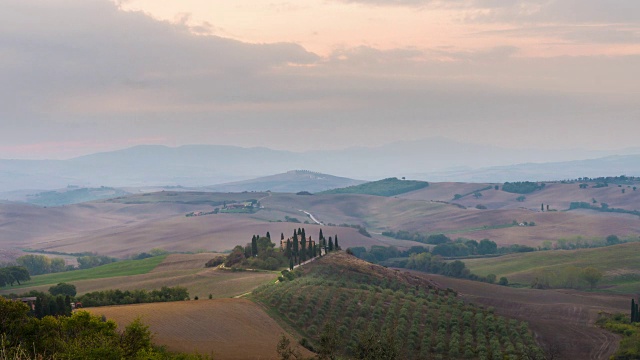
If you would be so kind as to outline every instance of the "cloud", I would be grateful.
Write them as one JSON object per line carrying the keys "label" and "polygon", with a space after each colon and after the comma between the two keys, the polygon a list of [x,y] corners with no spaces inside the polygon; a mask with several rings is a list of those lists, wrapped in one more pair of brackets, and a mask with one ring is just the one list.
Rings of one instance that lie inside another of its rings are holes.
{"label": "cloud", "polygon": [[78,144],[73,150],[90,152],[91,144],[129,144],[128,139],[165,139],[169,144],[214,143],[302,150],[371,144],[441,135],[468,141],[479,135],[486,141],[501,141],[508,145],[535,142],[520,129],[533,132],[551,128],[569,127],[580,141],[596,143],[605,131],[599,124],[625,129],[602,144],[633,140],[637,126],[639,85],[630,75],[640,67],[640,56],[562,57],[538,59],[524,58],[519,47],[500,45],[477,50],[453,48],[419,49],[415,48],[379,49],[363,46],[342,48],[323,58],[294,43],[251,44],[210,35],[199,35],[217,24],[206,24],[198,32],[183,23],[160,22],[141,12],[125,12],[108,0],[8,0],[0,13],[0,142],[0,159],[11,149],[31,149],[20,145],[46,143],[50,147]]}
{"label": "cloud", "polygon": [[470,21],[495,22],[519,22],[556,23],[631,23],[638,24],[640,20],[637,15],[640,11],[640,2],[635,0],[505,0],[387,0],[334,0],[341,2],[377,6],[399,6],[425,8],[455,9],[466,13],[464,17]]}

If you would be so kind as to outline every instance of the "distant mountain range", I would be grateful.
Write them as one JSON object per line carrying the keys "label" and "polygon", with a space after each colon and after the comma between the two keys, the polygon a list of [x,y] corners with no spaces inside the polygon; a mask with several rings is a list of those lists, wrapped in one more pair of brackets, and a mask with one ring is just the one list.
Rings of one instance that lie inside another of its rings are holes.
{"label": "distant mountain range", "polygon": [[[552,179],[587,176],[612,175],[640,175],[640,156],[612,156],[612,152],[602,151],[570,150],[562,151],[542,149],[532,150],[515,150],[486,145],[467,144],[441,138],[419,141],[401,142],[373,148],[350,148],[342,150],[310,151],[302,153],[261,148],[244,148],[231,146],[191,145],[174,148],[157,145],[144,145],[116,151],[94,154],[67,160],[0,160],[0,193],[23,189],[46,190],[65,188],[69,185],[84,187],[134,187],[178,185],[189,187],[205,187],[223,183],[229,189],[264,189],[260,183],[274,191],[276,179],[258,179],[251,188],[239,182],[272,174],[284,173],[293,169],[307,169],[353,179],[374,180],[391,177],[415,178],[430,181],[471,181],[494,182],[531,179]],[[640,149],[620,150],[617,155],[639,154]],[[570,163],[539,164],[552,160]]]}

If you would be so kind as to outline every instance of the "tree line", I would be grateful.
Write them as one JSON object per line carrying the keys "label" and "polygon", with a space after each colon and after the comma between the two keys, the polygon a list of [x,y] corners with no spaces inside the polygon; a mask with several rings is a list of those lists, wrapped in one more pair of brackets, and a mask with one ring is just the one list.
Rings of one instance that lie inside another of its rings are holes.
{"label": "tree line", "polygon": [[13,286],[16,283],[21,286],[21,281],[29,281],[31,278],[28,270],[23,266],[8,266],[0,268],[0,287],[3,287],[9,285]]}

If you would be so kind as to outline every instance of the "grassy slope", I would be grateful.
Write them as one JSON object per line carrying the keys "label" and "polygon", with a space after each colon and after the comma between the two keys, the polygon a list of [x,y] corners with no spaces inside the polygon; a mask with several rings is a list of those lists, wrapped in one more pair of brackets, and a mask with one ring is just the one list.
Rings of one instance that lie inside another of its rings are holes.
{"label": "grassy slope", "polygon": [[465,260],[466,264],[472,272],[480,275],[495,274],[499,277],[506,276],[511,282],[529,284],[534,277],[536,271],[546,269],[561,269],[568,266],[574,266],[582,268],[590,266],[600,269],[605,275],[600,284],[599,288],[609,291],[624,293],[636,293],[640,288],[640,243],[629,243],[609,247],[589,249],[548,251],[510,255],[496,258]]}
{"label": "grassy slope", "polygon": [[429,182],[409,180],[400,180],[396,178],[389,178],[381,180],[353,186],[325,191],[323,194],[358,194],[382,196],[393,196],[421,189],[429,186]]}
{"label": "grassy slope", "polygon": [[[233,297],[246,293],[259,286],[275,280],[278,274],[269,272],[236,272],[224,271],[214,268],[205,268],[204,264],[217,254],[173,254],[168,256],[159,264],[151,265],[154,258],[137,261],[135,272],[130,265],[122,267],[114,267],[115,264],[126,264],[121,262],[105,266],[98,272],[74,271],[85,272],[85,276],[64,279],[56,278],[45,281],[31,282],[18,290],[14,287],[4,288],[0,293],[25,292],[32,290],[47,291],[50,286],[60,281],[72,282],[77,288],[78,294],[109,289],[131,290],[138,289],[154,290],[166,286],[172,287],[177,286],[186,287],[191,297],[198,296],[204,299],[210,294],[215,298]],[[68,272],[59,275],[69,275],[75,272]],[[89,269],[96,270],[101,268]]]}
{"label": "grassy slope", "polygon": [[125,276],[129,276],[148,273],[165,260],[166,255],[140,260],[133,260],[121,261],[85,270],[79,270],[50,274],[33,276],[31,280],[19,286],[12,287],[9,289],[16,289],[46,285],[54,285],[63,282],[67,283],[87,280],[118,277]]}

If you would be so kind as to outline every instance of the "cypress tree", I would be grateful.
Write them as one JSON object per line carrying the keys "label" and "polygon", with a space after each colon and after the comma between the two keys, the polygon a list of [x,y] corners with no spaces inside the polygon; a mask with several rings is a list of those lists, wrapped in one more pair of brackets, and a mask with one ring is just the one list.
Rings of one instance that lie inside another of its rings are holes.
{"label": "cypress tree", "polygon": [[306,247],[307,242],[305,237],[301,234],[301,261],[305,261],[307,257],[307,245]]}
{"label": "cypress tree", "polygon": [[64,297],[63,299],[62,295],[58,295],[56,298],[57,315],[63,316],[66,315],[66,307],[64,301]]}
{"label": "cypress tree", "polygon": [[44,316],[43,311],[43,303],[42,298],[38,296],[37,298],[36,296],[35,309],[35,314],[36,318],[40,319]]}
{"label": "cypress tree", "polygon": [[640,314],[639,309],[639,305],[636,301],[635,308],[635,315],[636,317],[635,322],[640,322]]}
{"label": "cypress tree", "polygon": [[323,233],[321,228],[319,231],[319,240],[322,241],[320,240],[324,239]]}
{"label": "cypress tree", "polygon": [[294,231],[293,244],[293,255],[297,257],[299,253],[299,244],[297,235]]}
{"label": "cypress tree", "polygon": [[290,239],[287,239],[286,244],[285,256],[288,258],[291,258],[292,256],[292,245]]}
{"label": "cypress tree", "polygon": [[270,231],[267,231],[266,236],[268,238],[271,240],[271,236],[269,232]]}
{"label": "cypress tree", "polygon": [[49,315],[54,316],[58,314],[58,310],[56,301],[52,298],[51,298],[48,303],[48,312],[44,315]]}
{"label": "cypress tree", "polygon": [[291,270],[293,270],[294,266],[294,262],[293,257],[290,257],[289,268]]}
{"label": "cypress tree", "polygon": [[328,241],[329,241],[328,247],[330,252],[334,250],[334,247],[332,237],[330,236]]}
{"label": "cypress tree", "polygon": [[284,240],[284,235],[285,234],[281,233],[281,240]]}
{"label": "cypress tree", "polygon": [[326,239],[323,238],[322,241],[325,253],[324,251],[325,256],[328,252],[327,242]]}
{"label": "cypress tree", "polygon": [[65,298],[64,302],[65,304],[66,315],[69,316],[72,314],[71,300],[69,295],[66,295]]}
{"label": "cypress tree", "polygon": [[307,238],[306,237],[305,229],[303,227],[301,230],[301,235],[303,238]]}
{"label": "cypress tree", "polygon": [[251,248],[252,256],[257,256],[258,252],[258,247],[257,243],[258,237],[257,235],[254,235],[252,238]]}
{"label": "cypress tree", "polygon": [[336,250],[340,250],[340,248],[338,244],[338,240],[337,233],[334,237],[335,247]]}

